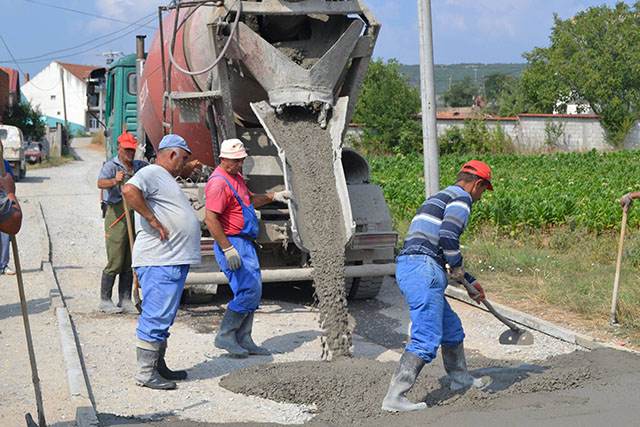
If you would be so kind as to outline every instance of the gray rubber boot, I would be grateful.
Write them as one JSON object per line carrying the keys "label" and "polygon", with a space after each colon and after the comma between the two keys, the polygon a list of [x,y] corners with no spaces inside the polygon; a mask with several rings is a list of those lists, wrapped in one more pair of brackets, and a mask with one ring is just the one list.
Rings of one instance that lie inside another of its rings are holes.
{"label": "gray rubber boot", "polygon": [[238,343],[236,335],[247,315],[247,313],[239,313],[227,308],[222,320],[219,331],[214,340],[214,344],[217,348],[227,350],[232,355],[238,357],[245,357],[250,353]]}
{"label": "gray rubber boot", "polygon": [[265,348],[256,345],[251,336],[252,332],[252,328],[254,317],[254,313],[249,313],[246,317],[244,321],[241,326],[236,333],[237,340],[241,347],[242,347],[248,351],[249,355],[271,355],[270,351]]}
{"label": "gray rubber boot", "polygon": [[138,310],[131,300],[133,278],[133,274],[130,270],[129,272],[121,273],[119,275],[119,284],[118,282],[119,298],[118,307],[121,307],[125,313],[139,314]]}
{"label": "gray rubber boot", "polygon": [[164,379],[169,380],[182,380],[186,379],[188,375],[185,370],[178,370],[174,371],[168,368],[164,359],[167,347],[167,340],[165,340],[160,346],[157,368],[158,372]]}
{"label": "gray rubber boot", "polygon": [[386,395],[383,401],[382,410],[393,412],[402,412],[420,410],[427,407],[426,403],[422,402],[413,404],[405,395],[413,386],[421,370],[426,362],[420,357],[410,352],[405,350],[401,357],[400,361],[392,378]]}
{"label": "gray rubber boot", "polygon": [[137,362],[139,371],[135,378],[137,385],[157,389],[168,390],[176,388],[176,383],[165,379],[158,372],[157,367],[160,350],[160,343],[151,343],[144,341],[138,340],[138,344],[136,348]]}
{"label": "gray rubber boot", "polygon": [[451,379],[450,390],[453,391],[457,391],[472,386],[480,389],[486,385],[482,379],[473,377],[467,370],[466,361],[464,350],[463,342],[459,342],[461,343],[453,347],[441,345],[441,349],[443,360],[445,370]]}
{"label": "gray rubber boot", "polygon": [[99,310],[106,313],[110,314],[121,313],[123,310],[115,305],[111,299],[112,295],[112,291],[116,276],[115,275],[107,274],[103,272],[102,275],[101,282],[100,297]]}

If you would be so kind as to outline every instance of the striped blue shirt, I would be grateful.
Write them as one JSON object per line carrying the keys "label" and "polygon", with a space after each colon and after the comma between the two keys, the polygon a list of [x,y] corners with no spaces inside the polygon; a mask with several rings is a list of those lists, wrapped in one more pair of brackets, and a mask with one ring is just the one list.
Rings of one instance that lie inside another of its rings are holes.
{"label": "striped blue shirt", "polygon": [[[460,249],[459,240],[466,227],[471,210],[472,198],[463,188],[457,185],[453,185],[429,197],[418,209],[413,219],[407,235],[400,255],[413,254],[423,254],[431,256],[443,266],[448,263],[451,267],[457,267],[463,265],[463,259]],[[476,279],[467,272],[465,276],[471,284]]]}

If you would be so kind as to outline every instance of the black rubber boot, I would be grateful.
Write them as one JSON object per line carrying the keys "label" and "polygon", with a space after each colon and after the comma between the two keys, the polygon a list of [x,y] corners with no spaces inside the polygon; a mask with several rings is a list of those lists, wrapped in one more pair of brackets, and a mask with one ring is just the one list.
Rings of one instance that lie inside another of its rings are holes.
{"label": "black rubber boot", "polygon": [[106,313],[110,314],[121,313],[123,310],[115,305],[111,299],[112,295],[112,291],[116,276],[114,275],[103,273],[102,272],[101,284],[100,297],[99,310]]}
{"label": "black rubber boot", "polygon": [[241,347],[242,347],[248,351],[249,355],[270,355],[271,353],[265,348],[259,346],[254,343],[251,336],[254,317],[254,313],[249,313],[246,317],[240,328],[238,330],[236,334],[237,340]]}
{"label": "black rubber boot", "polygon": [[405,350],[401,357],[397,368],[391,380],[387,394],[383,400],[382,409],[386,411],[395,412],[402,412],[418,410],[426,408],[426,403],[422,402],[415,404],[410,401],[405,395],[413,386],[421,370],[426,362],[420,357],[410,352]]}
{"label": "black rubber boot", "polygon": [[239,313],[227,308],[227,309],[221,323],[219,331],[214,340],[214,344],[217,348],[227,350],[232,355],[236,357],[245,357],[250,353],[238,343],[236,335],[247,315],[247,313]]}
{"label": "black rubber boot", "polygon": [[182,380],[186,379],[188,375],[185,370],[178,370],[174,371],[168,368],[164,359],[167,347],[167,340],[165,340],[160,347],[157,368],[158,372],[164,379],[169,380]]}
{"label": "black rubber boot", "polygon": [[[135,378],[137,385],[147,387],[154,389],[168,390],[176,388],[176,383],[165,379],[158,372],[157,367],[159,356],[159,350],[152,350],[137,346],[136,348],[137,362],[139,371]],[[148,343],[146,344],[153,345],[157,343]]]}
{"label": "black rubber boot", "polygon": [[474,377],[468,372],[464,350],[463,342],[459,342],[461,343],[454,347],[446,346],[441,346],[442,357],[445,370],[451,379],[450,390],[457,391],[465,388],[471,386],[478,388],[482,388],[487,385],[483,379]]}
{"label": "black rubber boot", "polygon": [[139,314],[138,310],[131,300],[133,278],[133,274],[130,270],[129,272],[121,273],[119,275],[119,281],[118,285],[119,293],[119,298],[118,307],[121,307],[125,313]]}

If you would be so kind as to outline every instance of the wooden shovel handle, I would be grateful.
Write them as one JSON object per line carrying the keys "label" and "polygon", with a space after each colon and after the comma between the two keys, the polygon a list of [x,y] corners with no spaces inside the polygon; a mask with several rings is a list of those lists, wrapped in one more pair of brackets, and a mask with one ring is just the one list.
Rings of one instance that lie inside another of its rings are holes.
{"label": "wooden shovel handle", "polygon": [[618,250],[616,266],[616,271],[614,281],[613,294],[612,298],[611,313],[610,321],[613,325],[617,323],[616,312],[618,292],[622,258],[624,238],[626,229],[627,217],[628,211],[628,207],[624,207],[623,211],[621,229]]}

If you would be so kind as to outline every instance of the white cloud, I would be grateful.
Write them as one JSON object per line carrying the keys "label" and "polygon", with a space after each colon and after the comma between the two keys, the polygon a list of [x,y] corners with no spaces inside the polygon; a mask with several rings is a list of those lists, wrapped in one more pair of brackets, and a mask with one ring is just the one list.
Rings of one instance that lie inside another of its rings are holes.
{"label": "white cloud", "polygon": [[[444,4],[439,7],[438,14],[447,18],[450,28],[456,31],[465,31],[487,35],[491,38],[496,39],[503,37],[512,39],[518,37],[518,28],[528,24],[527,17],[537,5],[533,0],[446,0]],[[459,16],[458,20],[451,19],[450,16]],[[464,22],[464,26],[459,24]]]}
{"label": "white cloud", "polygon": [[139,17],[154,11],[157,11],[157,7],[167,2],[159,2],[156,0],[100,0],[96,2],[96,7],[102,15],[116,19],[129,20],[133,17]]}
{"label": "white cloud", "polygon": [[468,30],[466,21],[464,16],[459,14],[444,12],[446,13],[438,14],[435,18],[438,24],[442,25],[442,28],[448,28],[449,30],[453,30],[462,32],[466,32]]}

